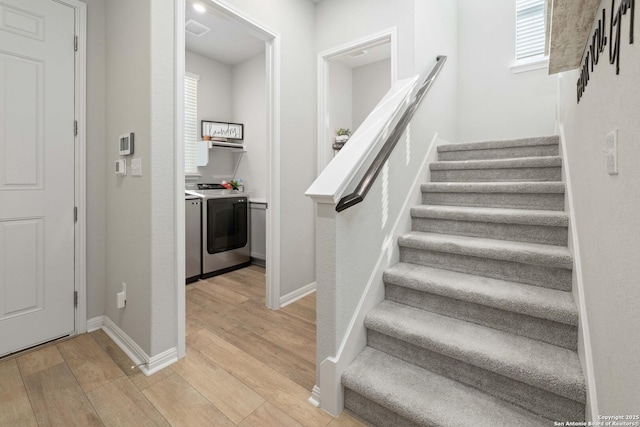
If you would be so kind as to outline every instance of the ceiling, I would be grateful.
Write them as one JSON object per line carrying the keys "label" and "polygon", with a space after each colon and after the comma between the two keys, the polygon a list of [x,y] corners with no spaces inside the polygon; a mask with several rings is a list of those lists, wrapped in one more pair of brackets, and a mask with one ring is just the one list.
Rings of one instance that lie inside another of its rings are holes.
{"label": "ceiling", "polygon": [[377,62],[391,57],[391,44],[389,42],[373,47],[362,49],[368,53],[352,58],[348,53],[334,60],[351,68],[355,68]]}
{"label": "ceiling", "polygon": [[193,20],[208,27],[210,31],[199,37],[186,33],[185,37],[186,49],[201,55],[229,65],[236,65],[263,52],[265,48],[264,41],[252,35],[240,24],[226,17],[216,14],[212,10],[202,13],[196,12],[191,4],[187,1],[185,15],[186,21]]}

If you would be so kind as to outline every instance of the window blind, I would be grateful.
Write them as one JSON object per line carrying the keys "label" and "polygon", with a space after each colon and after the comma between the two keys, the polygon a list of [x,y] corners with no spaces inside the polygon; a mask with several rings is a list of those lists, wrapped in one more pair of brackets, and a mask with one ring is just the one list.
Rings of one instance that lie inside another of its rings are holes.
{"label": "window blind", "polygon": [[516,0],[516,59],[519,60],[539,56],[543,56],[545,51],[545,0]]}
{"label": "window blind", "polygon": [[190,73],[186,73],[184,83],[184,128],[185,132],[184,143],[185,174],[198,174],[196,159],[197,155],[198,131],[197,124],[197,97],[199,76]]}

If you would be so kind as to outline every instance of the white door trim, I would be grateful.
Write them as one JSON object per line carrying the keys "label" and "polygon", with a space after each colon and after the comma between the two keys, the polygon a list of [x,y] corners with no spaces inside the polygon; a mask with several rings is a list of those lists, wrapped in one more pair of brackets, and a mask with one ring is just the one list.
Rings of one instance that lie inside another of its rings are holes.
{"label": "white door trim", "polygon": [[331,159],[329,158],[326,143],[331,133],[328,120],[329,114],[328,110],[329,106],[328,96],[329,82],[329,63],[339,57],[348,53],[365,49],[389,42],[391,45],[391,87],[395,84],[398,78],[398,59],[397,26],[392,28],[357,39],[331,49],[318,53],[317,76],[318,81],[317,90],[317,175],[319,175]]}
{"label": "white door trim", "polygon": [[75,9],[75,32],[78,37],[78,49],[75,56],[75,118],[78,123],[78,130],[75,142],[75,205],[77,209],[77,220],[75,224],[75,269],[74,273],[75,289],[78,295],[75,317],[75,333],[79,334],[87,332],[87,285],[86,262],[86,226],[87,222],[86,211],[86,51],[87,29],[87,5],[79,0],[51,0]]}
{"label": "white door trim", "polygon": [[[214,11],[222,14],[240,24],[257,37],[265,40],[266,99],[267,121],[267,199],[268,207],[266,214],[266,307],[277,310],[280,306],[280,122],[280,35],[266,27],[222,0],[204,0],[204,5]],[[185,260],[184,235],[184,154],[182,148],[184,144],[183,101],[183,83],[185,72],[184,52],[185,46],[184,28],[185,24],[185,5],[192,0],[176,0],[175,24],[176,92],[176,197],[176,254],[177,258],[176,278],[177,292],[176,296],[178,323],[178,357],[185,355],[185,275],[184,264]]]}

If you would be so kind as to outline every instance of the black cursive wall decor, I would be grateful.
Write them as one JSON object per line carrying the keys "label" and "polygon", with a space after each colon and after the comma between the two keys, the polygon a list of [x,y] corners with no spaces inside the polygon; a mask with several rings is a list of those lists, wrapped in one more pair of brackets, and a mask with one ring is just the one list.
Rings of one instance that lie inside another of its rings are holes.
{"label": "black cursive wall decor", "polygon": [[609,42],[609,63],[616,66],[616,75],[620,74],[620,51],[622,20],[623,16],[630,12],[630,17],[629,44],[633,44],[634,36],[635,0],[622,0],[617,10],[615,8],[616,0],[612,0],[611,7],[611,14],[609,22],[609,37],[606,36],[606,9],[602,9],[602,16],[599,20],[591,39],[591,43],[587,49],[584,61],[577,84],[577,102],[579,103],[587,87],[590,77],[590,72],[594,72],[594,65],[598,64],[600,58],[600,54],[604,51],[605,47]]}

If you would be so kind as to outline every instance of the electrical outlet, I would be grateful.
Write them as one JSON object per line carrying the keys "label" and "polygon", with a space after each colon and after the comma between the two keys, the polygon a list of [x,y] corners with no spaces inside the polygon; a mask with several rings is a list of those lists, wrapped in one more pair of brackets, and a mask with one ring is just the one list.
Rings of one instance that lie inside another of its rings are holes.
{"label": "electrical outlet", "polygon": [[122,282],[122,291],[118,293],[117,294],[117,308],[121,309],[126,307],[126,288],[127,286],[125,282]]}
{"label": "electrical outlet", "polygon": [[117,308],[120,309],[125,308],[126,304],[126,300],[125,297],[124,292],[120,292],[116,294],[117,298]]}

